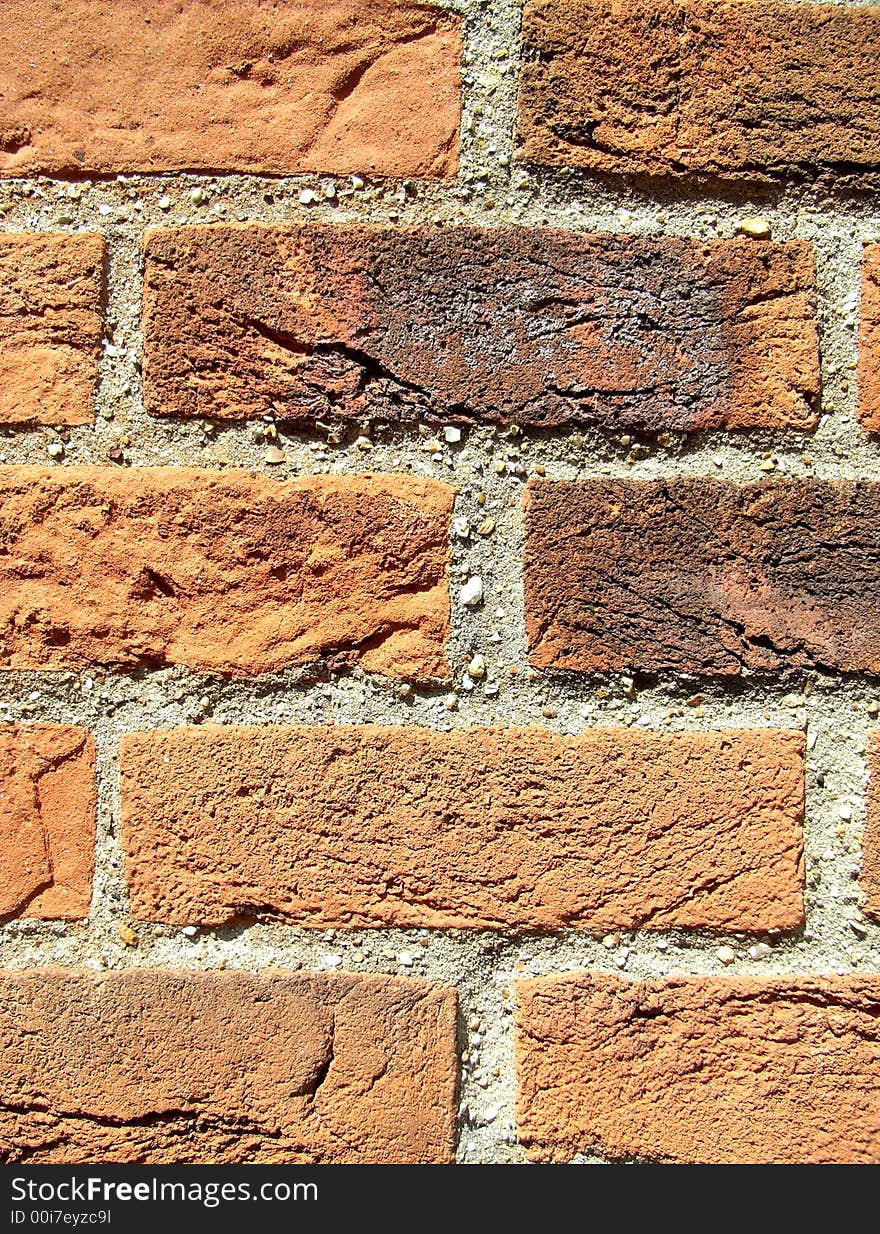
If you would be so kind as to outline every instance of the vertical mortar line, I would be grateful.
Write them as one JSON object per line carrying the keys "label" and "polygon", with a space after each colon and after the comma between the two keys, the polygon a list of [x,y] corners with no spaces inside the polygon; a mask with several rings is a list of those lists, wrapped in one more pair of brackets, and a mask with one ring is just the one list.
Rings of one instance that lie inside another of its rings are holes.
{"label": "vertical mortar line", "polygon": [[[478,1163],[487,1161],[522,1162],[525,1157],[516,1135],[515,1100],[516,1088],[513,1051],[513,963],[518,944],[513,935],[489,935],[484,933],[469,940],[470,963],[465,966],[458,980],[462,1040],[459,1047],[462,1057],[458,1159],[462,1163]],[[501,994],[505,988],[510,996],[505,1000]]]}
{"label": "vertical mortar line", "polygon": [[837,972],[868,971],[877,966],[877,926],[860,915],[861,894],[858,880],[865,804],[867,731],[872,726],[866,707],[875,692],[861,682],[854,688],[844,686],[830,691],[820,719],[811,728],[807,756],[807,811],[805,831],[808,907],[807,928],[809,947],[834,960]]}
{"label": "vertical mortar line", "polygon": [[[458,487],[451,532],[451,576],[452,632],[450,658],[453,675],[452,686],[458,697],[460,710],[469,723],[485,724],[498,710],[511,686],[510,668],[522,669],[525,645],[522,612],[521,507],[522,482],[509,470],[518,464],[508,458],[511,447],[518,452],[517,439],[500,433],[481,436],[475,448],[463,453],[454,476]],[[482,587],[482,601],[468,604],[462,592],[477,579]],[[483,656],[484,676],[464,676],[473,656]],[[500,476],[494,468],[505,468]]]}
{"label": "vertical mortar line", "polygon": [[129,912],[129,897],[124,875],[121,837],[119,765],[119,743],[121,734],[117,724],[109,732],[93,731],[97,747],[98,761],[98,812],[95,857],[95,873],[90,920],[90,940],[97,953],[102,950],[101,965],[116,967],[125,963],[125,947],[118,932],[120,926],[128,924]]}
{"label": "vertical mortar line", "polygon": [[872,222],[856,215],[837,212],[815,216],[805,212],[797,218],[796,233],[812,244],[816,262],[822,391],[822,418],[811,448],[817,452],[816,473],[833,458],[840,473],[848,475],[878,474],[878,451],[866,437],[857,420],[857,388],[856,375],[863,243],[873,230]]}
{"label": "vertical mortar line", "polygon": [[[516,102],[520,42],[521,0],[493,0],[492,5],[483,5],[477,0],[459,0],[453,7],[462,14],[464,40],[462,74],[462,109],[461,150],[458,183],[470,184],[479,192],[496,188],[503,192],[509,186],[515,146]],[[489,197],[483,196],[482,203],[492,200],[489,213],[495,208],[491,190]]]}

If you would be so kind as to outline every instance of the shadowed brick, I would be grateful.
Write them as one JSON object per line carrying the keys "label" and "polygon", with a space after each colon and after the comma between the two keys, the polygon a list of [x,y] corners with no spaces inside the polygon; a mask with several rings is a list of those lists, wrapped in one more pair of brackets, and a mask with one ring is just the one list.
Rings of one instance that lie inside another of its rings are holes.
{"label": "shadowed brick", "polygon": [[663,481],[532,482],[526,494],[525,596],[531,662],[539,667],[595,672],[629,669],[650,672],[675,671],[730,675],[744,671],[816,668],[844,671],[880,670],[880,485],[867,482],[776,480],[741,486],[700,478]]}
{"label": "shadowed brick", "polygon": [[814,262],[810,245],[574,234],[545,229],[246,224],[154,230],[147,236],[144,305],[146,406],[152,414],[240,419],[271,413],[291,421],[380,419],[403,424],[426,418],[478,423],[512,422],[548,428],[592,424],[653,430],[770,427],[815,428],[819,386]]}
{"label": "shadowed brick", "polygon": [[527,161],[616,173],[768,180],[811,176],[824,171],[840,179],[880,169],[880,8],[779,2],[718,3],[692,0],[527,0],[523,20],[523,61],[519,105],[522,154]]}

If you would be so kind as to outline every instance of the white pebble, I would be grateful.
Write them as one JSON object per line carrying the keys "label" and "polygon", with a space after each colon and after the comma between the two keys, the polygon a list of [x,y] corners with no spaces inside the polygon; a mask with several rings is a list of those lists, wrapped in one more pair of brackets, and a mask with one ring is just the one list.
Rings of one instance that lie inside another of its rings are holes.
{"label": "white pebble", "polygon": [[454,426],[445,426],[443,429],[444,440],[449,444],[455,444],[461,441],[461,430]]}
{"label": "white pebble", "polygon": [[299,202],[304,205],[308,205],[312,204],[318,200],[318,197],[314,190],[307,188],[301,191],[299,195]]}
{"label": "white pebble", "polygon": [[461,603],[468,607],[474,608],[482,603],[484,595],[483,583],[481,577],[477,575],[473,575],[467,581],[460,590],[459,596]]}
{"label": "white pebble", "polygon": [[736,958],[736,954],[733,948],[729,946],[722,946],[716,949],[716,955],[719,961],[724,965],[728,965],[734,962]]}
{"label": "white pebble", "polygon": [[198,931],[197,927],[189,925],[189,926],[182,927],[181,932],[185,937],[191,938],[197,935]]}
{"label": "white pebble", "polygon": [[771,947],[767,944],[762,942],[752,945],[748,950],[749,958],[754,961],[764,960],[771,955],[772,951]]}

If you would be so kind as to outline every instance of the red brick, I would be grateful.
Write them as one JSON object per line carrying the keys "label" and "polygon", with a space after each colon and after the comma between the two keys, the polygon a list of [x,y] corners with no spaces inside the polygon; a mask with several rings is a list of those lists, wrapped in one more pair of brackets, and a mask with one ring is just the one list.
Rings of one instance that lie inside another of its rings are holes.
{"label": "red brick", "polygon": [[145,921],[220,924],[243,917],[276,918],[317,929],[336,926],[522,928],[706,927],[737,930],[790,929],[802,923],[803,735],[776,731],[655,734],[610,729],[564,738],[541,730],[480,728],[446,734],[424,728],[363,726],[304,728],[196,728],[125,735],[121,743],[122,833],[134,916]]}
{"label": "red brick", "polygon": [[204,671],[238,675],[266,672],[331,656],[335,667],[353,663],[389,676],[434,677],[446,674],[444,650],[449,624],[447,557],[453,490],[437,481],[392,475],[308,476],[282,483],[244,473],[168,468],[111,469],[70,467],[51,469],[0,468],[0,668],[53,670],[103,665],[114,669],[179,664]]}
{"label": "red brick", "polygon": [[54,424],[71,425],[91,422],[101,336],[104,271],[104,241],[100,235],[43,233],[0,233],[0,425]]}
{"label": "red brick", "polygon": [[677,978],[636,983],[594,972],[518,982],[517,1040],[518,1118],[521,1138],[534,1159],[564,1161],[589,1148],[612,1158],[646,1157],[675,1162],[722,1163],[877,1163],[880,1150],[880,977]]}
{"label": "red brick", "polygon": [[876,672],[880,667],[880,485],[866,482],[772,480],[740,487],[710,478],[650,481],[535,482],[526,495],[525,600],[531,663],[544,668],[596,672],[630,669],[652,673],[670,670],[728,676],[750,671],[811,668]]}
{"label": "red brick", "polygon": [[859,337],[858,376],[859,397],[858,402],[858,414],[863,427],[870,433],[880,433],[880,244],[865,246],[862,273],[861,315]]}
{"label": "red brick", "polygon": [[144,308],[145,400],[151,414],[239,419],[271,413],[290,421],[382,419],[396,423],[428,419],[482,423],[511,421],[545,428],[593,423],[650,430],[767,427],[815,428],[819,381],[814,260],[810,245],[573,234],[544,229],[402,228],[361,225],[245,225],[158,229],[147,236]]}
{"label": "red brick", "polygon": [[4,0],[4,38],[0,47],[0,175],[200,171],[284,174],[307,171],[450,176],[456,171],[460,112],[461,19],[429,5],[378,0],[299,0],[281,5],[260,0],[178,0],[173,4],[146,4],[116,0]]}
{"label": "red brick", "polygon": [[706,0],[527,0],[523,20],[523,65],[520,90],[520,136],[525,160],[616,173],[764,180],[810,177],[825,171],[834,180],[880,170],[880,12],[878,8],[772,2],[718,3]]}
{"label": "red brick", "polygon": [[880,731],[874,730],[869,736],[868,750],[869,778],[866,808],[866,820],[863,843],[863,862],[861,876],[861,885],[866,897],[864,912],[880,921]]}
{"label": "red brick", "polygon": [[18,917],[76,919],[88,915],[91,897],[96,823],[95,741],[86,730],[64,725],[42,724],[4,724],[0,726],[0,918]]}
{"label": "red brick", "polygon": [[412,1163],[449,1161],[453,1155],[456,1094],[455,992],[425,981],[374,976],[207,971],[199,973],[137,969],[125,972],[97,973],[56,970],[0,973],[0,1036],[4,1061],[0,1088],[0,1147],[7,1162],[48,1163]]}

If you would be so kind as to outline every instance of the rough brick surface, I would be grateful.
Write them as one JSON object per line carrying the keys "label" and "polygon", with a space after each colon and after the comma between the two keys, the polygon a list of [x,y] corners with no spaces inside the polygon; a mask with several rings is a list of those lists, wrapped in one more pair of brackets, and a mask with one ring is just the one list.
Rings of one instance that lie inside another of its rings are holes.
{"label": "rough brick surface", "polygon": [[456,171],[460,110],[460,18],[427,5],[376,0],[300,0],[282,5],[256,0],[180,0],[173,4],[145,4],[124,0],[4,0],[4,36],[0,50],[0,174],[156,172],[190,169],[287,174],[306,170],[448,177]]}
{"label": "rough brick surface", "polygon": [[527,489],[525,564],[526,617],[531,661],[540,667],[586,671],[639,670],[653,673],[669,670],[727,675],[753,670],[820,668],[845,671],[880,670],[880,485],[862,482],[769,481],[743,486],[701,478],[666,481],[536,482]]}
{"label": "rough brick surface", "polygon": [[141,920],[220,924],[238,917],[280,918],[311,927],[359,926],[520,928],[709,927],[733,929],[791,928],[802,923],[803,736],[789,731],[651,734],[611,729],[563,738],[538,729],[485,729],[444,734],[424,728],[363,726],[308,728],[196,728],[126,735],[122,742],[123,839],[134,915]]}
{"label": "rough brick surface", "polygon": [[517,1022],[518,1118],[521,1138],[535,1159],[566,1160],[591,1147],[614,1158],[646,1156],[677,1162],[728,1163],[875,1163],[880,1157],[880,977],[691,978],[634,983],[600,973],[519,982]]}
{"label": "rough brick surface", "polygon": [[870,245],[865,247],[862,271],[862,287],[858,366],[858,414],[863,427],[869,432],[880,433],[880,245]]}
{"label": "rough brick surface", "polygon": [[23,917],[72,919],[85,917],[90,910],[96,822],[95,740],[81,728],[46,724],[4,724],[0,726],[0,918]]}
{"label": "rough brick surface", "polygon": [[30,1163],[137,1162],[170,1163],[444,1162],[452,1157],[456,1087],[455,993],[420,980],[347,975],[223,972],[188,973],[143,970],[97,973],[46,970],[0,973],[0,1044],[4,1061],[0,1086],[0,1158]]}
{"label": "rough brick surface", "polygon": [[93,234],[0,233],[0,425],[48,424],[65,426],[89,422],[93,417],[93,401],[102,324],[104,269],[104,238]]}
{"label": "rough brick surface", "polygon": [[569,234],[544,229],[394,228],[367,226],[235,225],[154,230],[147,237],[144,311],[146,404],[152,414],[241,419],[271,412],[290,420],[383,418],[398,423],[429,417],[480,422],[510,421],[548,427],[593,423],[654,429],[815,427],[819,383],[814,264],[810,245]]}
{"label": "rough brick surface", "polygon": [[880,921],[880,731],[876,730],[869,735],[869,778],[866,807],[866,820],[863,844],[863,862],[861,876],[861,886],[866,895],[865,912]]}
{"label": "rough brick surface", "polygon": [[824,171],[837,176],[880,169],[880,8],[761,2],[719,4],[702,0],[527,0],[523,25],[524,57],[520,95],[520,135],[526,160],[605,172],[763,179],[809,175]]}
{"label": "rough brick surface", "polygon": [[446,672],[444,649],[450,619],[446,561],[453,490],[437,481],[392,475],[308,477],[282,483],[237,472],[141,468],[122,472],[89,467],[46,470],[26,467],[0,469],[0,667],[19,669],[60,669],[101,664],[113,668],[172,664],[236,675],[259,673],[326,657],[392,676],[436,677]]}

